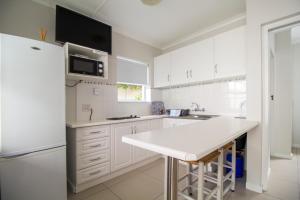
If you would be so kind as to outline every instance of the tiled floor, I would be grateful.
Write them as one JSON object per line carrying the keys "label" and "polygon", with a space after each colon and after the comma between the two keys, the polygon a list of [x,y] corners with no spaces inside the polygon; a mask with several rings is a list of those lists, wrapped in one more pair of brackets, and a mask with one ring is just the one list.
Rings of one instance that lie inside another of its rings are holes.
{"label": "tiled floor", "polygon": [[[163,158],[151,164],[106,182],[76,195],[70,194],[67,200],[163,200],[163,189],[164,167]],[[268,191],[263,194],[258,194],[245,189],[245,179],[238,179],[237,182],[236,191],[227,195],[226,200],[300,200],[300,148],[297,152],[295,149],[293,160],[288,160],[272,159],[271,164],[271,176]],[[181,167],[179,171],[180,175],[185,171],[184,167]]]}

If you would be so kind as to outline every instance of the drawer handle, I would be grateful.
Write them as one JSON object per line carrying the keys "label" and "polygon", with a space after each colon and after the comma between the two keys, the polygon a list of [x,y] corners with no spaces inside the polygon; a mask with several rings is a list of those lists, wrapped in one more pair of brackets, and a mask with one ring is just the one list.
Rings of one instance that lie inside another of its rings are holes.
{"label": "drawer handle", "polygon": [[97,170],[99,171],[92,172],[89,174],[90,176],[98,174],[102,172],[101,170]]}
{"label": "drawer handle", "polygon": [[90,162],[94,162],[102,159],[102,157],[97,157],[99,158],[91,159],[90,158]]}
{"label": "drawer handle", "polygon": [[102,131],[93,131],[95,132],[90,132],[90,134],[100,134],[104,132]]}
{"label": "drawer handle", "polygon": [[96,144],[98,145],[93,145],[89,147],[91,148],[95,148],[103,146],[100,144]]}

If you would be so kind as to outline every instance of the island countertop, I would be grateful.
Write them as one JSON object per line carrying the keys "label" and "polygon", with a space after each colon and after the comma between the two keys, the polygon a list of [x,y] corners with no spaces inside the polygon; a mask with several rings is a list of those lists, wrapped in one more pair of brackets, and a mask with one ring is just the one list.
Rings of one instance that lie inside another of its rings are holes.
{"label": "island countertop", "polygon": [[206,120],[191,124],[175,127],[149,131],[137,134],[123,136],[122,141],[129,144],[175,158],[187,161],[193,161],[198,160],[215,150],[235,139],[254,128],[258,125],[258,122],[241,119],[237,119],[230,117],[224,117],[222,116]]}

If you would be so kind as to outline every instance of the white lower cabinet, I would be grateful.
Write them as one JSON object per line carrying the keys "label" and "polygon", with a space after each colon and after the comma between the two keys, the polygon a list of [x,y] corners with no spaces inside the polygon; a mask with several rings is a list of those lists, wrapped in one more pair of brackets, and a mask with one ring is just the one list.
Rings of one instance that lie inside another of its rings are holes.
{"label": "white lower cabinet", "polygon": [[[133,152],[132,150],[133,156],[133,163],[135,163],[143,160],[149,157],[150,152],[144,149],[137,147],[132,146]],[[150,124],[148,120],[144,121],[141,121],[135,122],[131,125],[133,125],[133,133],[135,134],[148,131],[150,130]]]}
{"label": "white lower cabinet", "polygon": [[107,125],[81,128],[67,128],[67,153],[68,175],[68,181],[74,192],[78,192],[98,184],[104,181],[121,174],[132,169],[136,166],[140,166],[154,159],[158,154],[122,142],[122,137],[126,135],[139,133],[151,130],[163,128],[163,119],[152,119],[150,120],[145,120]]}
{"label": "white lower cabinet", "polygon": [[133,134],[133,130],[132,123],[122,123],[118,124],[111,125],[111,171],[115,171],[130,165],[132,162],[132,146],[128,144],[122,142],[122,136]]}

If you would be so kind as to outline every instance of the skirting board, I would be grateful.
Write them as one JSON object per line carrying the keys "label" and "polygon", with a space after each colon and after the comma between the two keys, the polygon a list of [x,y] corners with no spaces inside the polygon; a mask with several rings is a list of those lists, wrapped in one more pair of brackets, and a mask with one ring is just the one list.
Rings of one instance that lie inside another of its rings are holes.
{"label": "skirting board", "polygon": [[293,154],[287,155],[283,154],[279,154],[275,153],[270,155],[273,157],[278,158],[287,159],[291,160],[293,158]]}
{"label": "skirting board", "polygon": [[300,150],[300,144],[293,144],[292,147],[295,148],[299,148]]}
{"label": "skirting board", "polygon": [[257,185],[247,182],[246,183],[246,189],[251,190],[249,191],[253,191],[259,193],[263,193],[263,187],[261,185]]}
{"label": "skirting board", "polygon": [[267,174],[267,180],[265,184],[263,184],[263,191],[267,191],[268,187],[268,183],[270,179],[271,172],[271,168],[269,166]]}

